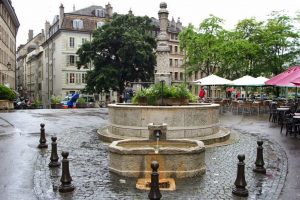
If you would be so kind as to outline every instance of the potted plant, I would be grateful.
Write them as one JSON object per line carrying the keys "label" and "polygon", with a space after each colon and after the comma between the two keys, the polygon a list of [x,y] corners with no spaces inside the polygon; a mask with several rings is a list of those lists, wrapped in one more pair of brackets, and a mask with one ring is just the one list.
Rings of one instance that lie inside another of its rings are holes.
{"label": "potted plant", "polygon": [[14,108],[13,104],[13,100],[16,98],[16,94],[9,88],[3,85],[0,85],[0,109],[12,109]]}
{"label": "potted plant", "polygon": [[31,105],[31,108],[37,109],[37,108],[41,109],[42,107],[40,100],[36,98],[37,99],[34,99]]}
{"label": "potted plant", "polygon": [[57,96],[53,95],[51,97],[51,108],[54,109],[58,109],[62,108],[61,100],[62,100],[61,96]]}
{"label": "potted plant", "polygon": [[76,103],[76,107],[79,108],[87,108],[87,104],[85,99],[81,97],[77,99]]}

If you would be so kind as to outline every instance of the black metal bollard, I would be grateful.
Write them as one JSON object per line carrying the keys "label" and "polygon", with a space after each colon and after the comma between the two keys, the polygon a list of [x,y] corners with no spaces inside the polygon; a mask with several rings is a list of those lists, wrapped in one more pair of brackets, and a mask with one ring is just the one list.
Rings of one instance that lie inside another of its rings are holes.
{"label": "black metal bollard", "polygon": [[159,185],[159,173],[157,171],[159,167],[159,163],[156,161],[152,161],[151,165],[152,171],[151,176],[150,191],[148,195],[148,198],[151,200],[160,200],[162,196],[160,192]]}
{"label": "black metal bollard", "polygon": [[40,135],[40,141],[39,139],[40,145],[39,143],[38,148],[48,148],[48,144],[46,143],[45,130],[45,124],[41,123],[40,126],[41,127],[40,132],[41,132]]}
{"label": "black metal bollard", "polygon": [[265,165],[263,158],[263,149],[262,144],[263,146],[263,141],[257,141],[258,146],[257,149],[257,155],[255,165],[257,166],[252,170],[255,172],[259,173],[266,174],[266,169],[264,167],[264,163]]}
{"label": "black metal bollard", "polygon": [[245,156],[244,154],[239,154],[238,157],[239,160],[237,172],[237,177],[234,184],[235,184],[236,188],[233,189],[232,192],[234,195],[243,197],[247,197],[248,195],[248,190],[246,188],[247,182],[246,184],[245,175],[245,166],[244,162]]}
{"label": "black metal bollard", "polygon": [[52,142],[51,147],[52,145],[50,160],[49,167],[57,167],[61,165],[62,164],[58,161],[59,159],[57,152],[57,142],[56,144],[57,137],[51,137]]}
{"label": "black metal bollard", "polygon": [[62,160],[62,173],[60,181],[61,181],[61,185],[59,187],[59,192],[63,193],[70,192],[74,191],[75,187],[71,182],[72,182],[72,179],[70,175],[69,166],[69,160],[67,158],[69,154],[69,152],[62,152],[63,159]]}

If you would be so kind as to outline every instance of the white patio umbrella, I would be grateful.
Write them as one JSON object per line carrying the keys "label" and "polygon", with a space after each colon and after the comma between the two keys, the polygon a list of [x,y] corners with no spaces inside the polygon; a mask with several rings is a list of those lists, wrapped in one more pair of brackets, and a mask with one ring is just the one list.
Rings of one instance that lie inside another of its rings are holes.
{"label": "white patio umbrella", "polygon": [[213,74],[210,75],[201,79],[199,79],[195,81],[193,81],[199,85],[227,85],[232,84],[232,81],[229,80],[218,76]]}
{"label": "white patio umbrella", "polygon": [[260,76],[254,79],[256,79],[256,85],[259,86],[264,86],[266,81],[270,80],[269,79],[265,77]]}
{"label": "white patio umbrella", "polygon": [[231,85],[240,86],[259,86],[256,84],[257,82],[256,78],[255,78],[251,76],[247,75],[245,76],[244,76],[235,80],[231,81],[234,83]]}

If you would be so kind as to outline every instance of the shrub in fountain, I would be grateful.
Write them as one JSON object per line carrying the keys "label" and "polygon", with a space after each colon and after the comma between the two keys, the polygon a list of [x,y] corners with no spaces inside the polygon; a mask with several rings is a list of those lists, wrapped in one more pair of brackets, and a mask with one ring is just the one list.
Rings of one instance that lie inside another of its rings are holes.
{"label": "shrub in fountain", "polygon": [[133,103],[143,105],[186,105],[190,102],[196,102],[197,98],[187,89],[185,84],[182,84],[169,86],[165,84],[158,83],[152,85],[148,88],[141,90],[137,92],[136,93],[133,98]]}

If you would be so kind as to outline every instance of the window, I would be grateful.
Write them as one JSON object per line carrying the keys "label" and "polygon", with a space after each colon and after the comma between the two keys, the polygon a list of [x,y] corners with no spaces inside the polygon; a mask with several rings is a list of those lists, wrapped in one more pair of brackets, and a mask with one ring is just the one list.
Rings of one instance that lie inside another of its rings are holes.
{"label": "window", "polygon": [[175,72],[175,80],[178,80],[178,72]]}
{"label": "window", "polygon": [[97,28],[99,28],[103,26],[104,24],[104,22],[100,21],[101,22],[97,22]]}
{"label": "window", "polygon": [[183,80],[183,74],[184,73],[180,72],[180,80]]}
{"label": "window", "polygon": [[70,48],[74,48],[75,46],[75,38],[74,37],[70,37],[69,40],[69,46]]}
{"label": "window", "polygon": [[74,66],[75,64],[75,56],[74,55],[70,55],[69,58],[69,65]]}
{"label": "window", "polygon": [[182,66],[183,62],[183,60],[181,58],[178,63],[179,67]]}
{"label": "window", "polygon": [[86,74],[83,73],[82,76],[82,80],[81,81],[82,83],[86,83]]}
{"label": "window", "polygon": [[178,59],[175,59],[175,67],[178,67]]}
{"label": "window", "polygon": [[95,16],[100,17],[105,17],[105,13],[103,9],[96,9],[95,12]]}
{"label": "window", "polygon": [[172,45],[169,45],[170,51],[171,54],[172,52]]}
{"label": "window", "polygon": [[88,40],[87,38],[82,38],[82,44],[86,43]]}
{"label": "window", "polygon": [[171,38],[173,41],[174,37],[174,34],[171,33]]}
{"label": "window", "polygon": [[172,67],[173,66],[172,59],[169,59],[169,66]]}
{"label": "window", "polygon": [[175,53],[178,53],[178,46],[175,46]]}
{"label": "window", "polygon": [[73,28],[76,29],[83,29],[83,21],[79,19],[75,19],[74,21],[73,19]]}
{"label": "window", "polygon": [[75,83],[75,74],[74,73],[70,73],[69,76],[69,83]]}

